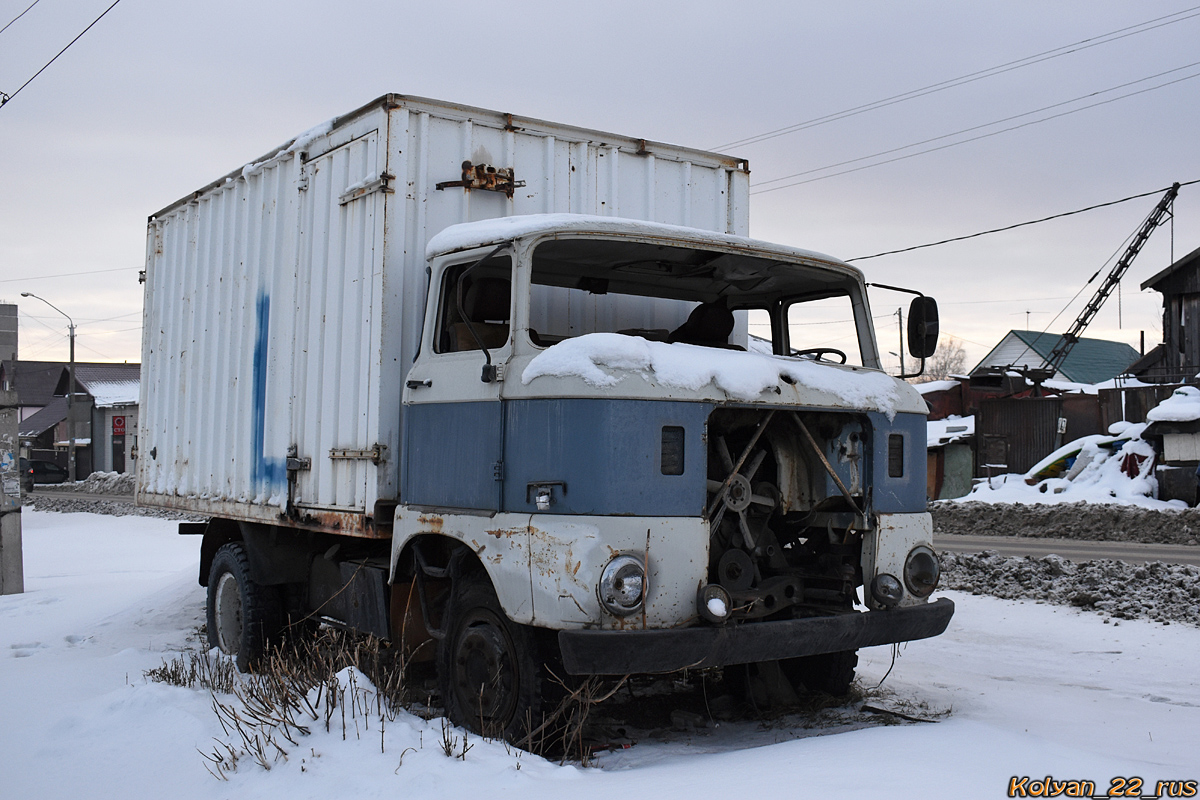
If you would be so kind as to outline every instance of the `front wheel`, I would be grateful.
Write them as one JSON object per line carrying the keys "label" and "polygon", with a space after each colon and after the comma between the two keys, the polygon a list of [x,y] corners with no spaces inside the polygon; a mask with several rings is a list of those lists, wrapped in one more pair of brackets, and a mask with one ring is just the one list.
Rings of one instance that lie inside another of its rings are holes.
{"label": "front wheel", "polygon": [[483,736],[498,736],[515,743],[528,736],[542,723],[544,671],[537,631],[508,620],[486,575],[481,572],[473,572],[456,579],[448,611],[447,634],[439,644],[439,683],[447,716],[454,723]]}
{"label": "front wheel", "polygon": [[248,557],[244,545],[239,542],[231,542],[220,547],[214,556],[209,574],[207,598],[207,630],[209,645],[234,658],[238,669],[245,673],[261,658],[270,642],[279,632],[282,626],[282,599],[276,587],[258,585],[251,576]]}
{"label": "front wheel", "polygon": [[858,661],[857,650],[851,650],[784,660],[779,663],[785,674],[797,689],[803,688],[810,692],[822,692],[838,698],[845,697],[850,691]]}

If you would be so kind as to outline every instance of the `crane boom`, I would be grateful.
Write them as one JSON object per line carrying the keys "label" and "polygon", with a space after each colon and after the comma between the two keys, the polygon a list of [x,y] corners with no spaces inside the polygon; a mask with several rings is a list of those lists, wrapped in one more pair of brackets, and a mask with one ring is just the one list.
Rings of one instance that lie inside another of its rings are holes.
{"label": "crane boom", "polygon": [[1181,185],[1176,181],[1164,194],[1155,208],[1145,220],[1120,258],[1073,324],[1067,333],[1063,334],[1047,358],[1043,369],[1049,378],[1056,374],[1084,331],[1116,287],[1156,227],[1162,223],[1169,213]]}

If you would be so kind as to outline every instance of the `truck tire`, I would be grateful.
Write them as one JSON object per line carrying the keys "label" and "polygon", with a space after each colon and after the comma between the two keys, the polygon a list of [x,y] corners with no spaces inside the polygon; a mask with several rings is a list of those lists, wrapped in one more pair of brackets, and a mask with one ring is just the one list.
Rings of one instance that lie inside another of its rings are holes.
{"label": "truck tire", "polygon": [[483,736],[500,737],[517,744],[542,722],[545,673],[537,632],[530,628],[511,622],[503,612],[490,581],[480,569],[456,578],[447,611],[446,635],[438,645],[438,680],[446,714],[451,722]]}
{"label": "truck tire", "polygon": [[780,666],[796,688],[812,692],[821,692],[839,698],[847,695],[853,682],[858,661],[857,650],[852,650],[784,660],[780,662]]}
{"label": "truck tire", "polygon": [[282,599],[276,587],[258,585],[251,577],[248,558],[244,545],[238,541],[220,546],[213,558],[207,589],[207,629],[209,644],[225,654],[233,657],[239,671],[246,672],[257,663],[282,627]]}

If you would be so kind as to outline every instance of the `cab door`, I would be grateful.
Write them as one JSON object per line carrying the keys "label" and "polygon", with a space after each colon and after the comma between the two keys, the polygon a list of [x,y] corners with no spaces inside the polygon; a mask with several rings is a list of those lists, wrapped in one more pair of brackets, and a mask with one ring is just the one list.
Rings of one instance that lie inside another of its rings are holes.
{"label": "cab door", "polygon": [[503,485],[503,418],[500,381],[512,352],[513,284],[513,258],[509,252],[485,248],[436,259],[431,270],[430,295],[420,353],[407,378],[403,396],[404,454],[401,501],[409,506],[499,512]]}

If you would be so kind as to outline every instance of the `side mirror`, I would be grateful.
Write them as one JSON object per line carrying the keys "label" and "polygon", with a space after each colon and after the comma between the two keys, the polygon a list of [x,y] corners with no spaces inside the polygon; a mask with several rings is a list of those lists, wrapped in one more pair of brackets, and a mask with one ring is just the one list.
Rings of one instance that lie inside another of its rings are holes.
{"label": "side mirror", "polygon": [[924,359],[933,355],[936,350],[939,334],[939,321],[937,304],[933,297],[919,296],[913,300],[910,306],[907,328],[909,353],[915,358]]}

